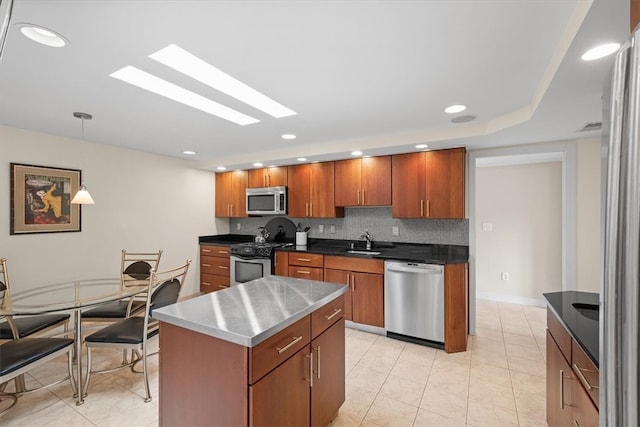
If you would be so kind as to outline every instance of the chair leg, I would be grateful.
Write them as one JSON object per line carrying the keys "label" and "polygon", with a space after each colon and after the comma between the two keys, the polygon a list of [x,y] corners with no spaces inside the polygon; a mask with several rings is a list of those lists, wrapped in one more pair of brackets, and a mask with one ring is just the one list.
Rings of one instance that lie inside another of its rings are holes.
{"label": "chair leg", "polygon": [[90,346],[87,346],[87,368],[85,382],[83,388],[85,394],[89,393],[88,392],[89,383],[92,370],[92,350]]}
{"label": "chair leg", "polygon": [[74,357],[73,357],[75,353],[75,346],[73,346],[67,354],[67,358],[68,372],[69,378],[74,396],[77,396],[78,390],[77,391],[76,381],[74,381],[73,368]]}
{"label": "chair leg", "polygon": [[142,353],[143,369],[143,375],[145,384],[146,394],[145,403],[149,402],[153,399],[151,397],[148,376],[147,364],[146,349],[146,345],[143,345]]}

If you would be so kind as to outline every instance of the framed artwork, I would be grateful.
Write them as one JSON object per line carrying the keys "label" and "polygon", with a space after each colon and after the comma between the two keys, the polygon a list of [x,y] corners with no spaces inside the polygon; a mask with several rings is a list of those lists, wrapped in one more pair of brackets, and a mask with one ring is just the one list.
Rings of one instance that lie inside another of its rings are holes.
{"label": "framed artwork", "polygon": [[11,163],[10,192],[10,235],[24,234],[81,231],[81,212],[80,205],[69,203],[79,189],[81,180],[81,171],[79,170],[40,166]]}

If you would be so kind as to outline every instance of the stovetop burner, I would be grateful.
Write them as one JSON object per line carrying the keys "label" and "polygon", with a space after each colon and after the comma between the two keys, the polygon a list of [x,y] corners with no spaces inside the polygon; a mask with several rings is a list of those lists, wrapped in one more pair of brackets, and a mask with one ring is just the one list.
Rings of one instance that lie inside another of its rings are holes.
{"label": "stovetop burner", "polygon": [[236,244],[230,246],[230,252],[232,255],[241,256],[245,258],[271,258],[274,249],[276,248],[285,246],[286,244],[282,243],[272,242],[259,243],[255,242],[247,242]]}

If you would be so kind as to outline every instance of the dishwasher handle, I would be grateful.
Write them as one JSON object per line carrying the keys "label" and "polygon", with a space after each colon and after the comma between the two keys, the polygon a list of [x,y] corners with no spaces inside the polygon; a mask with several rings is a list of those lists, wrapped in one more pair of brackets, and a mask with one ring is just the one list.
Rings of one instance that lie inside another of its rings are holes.
{"label": "dishwasher handle", "polygon": [[385,262],[385,271],[394,272],[412,273],[425,274],[444,274],[444,266],[436,264],[430,264],[407,262]]}

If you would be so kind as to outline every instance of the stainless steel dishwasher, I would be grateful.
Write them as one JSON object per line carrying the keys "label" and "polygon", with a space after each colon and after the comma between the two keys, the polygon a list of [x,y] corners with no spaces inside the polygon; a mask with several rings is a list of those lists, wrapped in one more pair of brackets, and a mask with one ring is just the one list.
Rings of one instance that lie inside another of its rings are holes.
{"label": "stainless steel dishwasher", "polygon": [[385,261],[384,299],[385,303],[385,328],[389,337],[431,345],[438,346],[444,342],[444,266],[418,263],[395,261]]}

